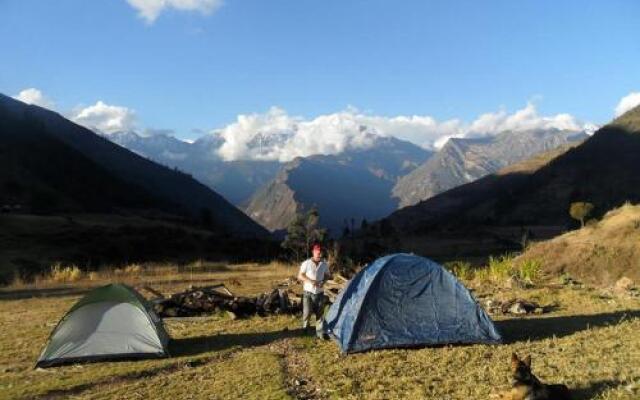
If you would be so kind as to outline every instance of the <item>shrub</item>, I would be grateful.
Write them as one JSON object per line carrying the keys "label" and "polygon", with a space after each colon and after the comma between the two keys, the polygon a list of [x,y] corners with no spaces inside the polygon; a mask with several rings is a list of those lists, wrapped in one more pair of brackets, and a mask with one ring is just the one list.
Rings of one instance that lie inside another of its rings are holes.
{"label": "shrub", "polygon": [[540,277],[542,269],[542,264],[539,260],[533,259],[524,260],[518,263],[514,262],[514,255],[510,254],[506,254],[501,256],[490,256],[488,264],[485,268],[480,268],[473,271],[474,278],[480,281],[497,282],[504,281],[513,277],[520,281],[530,284],[534,284]]}
{"label": "shrub", "polygon": [[528,283],[532,284],[538,280],[540,276],[542,268],[542,264],[539,260],[533,259],[529,259],[524,261],[519,264],[517,270],[518,278]]}
{"label": "shrub", "polygon": [[127,265],[124,269],[124,274],[129,275],[137,276],[138,275],[143,271],[143,267],[139,264],[129,264],[131,265]]}
{"label": "shrub", "polygon": [[455,261],[449,262],[443,265],[460,280],[468,281],[473,279],[475,274],[473,268],[470,263],[462,261]]}
{"label": "shrub", "polygon": [[489,267],[485,267],[483,268],[479,268],[475,270],[473,275],[475,279],[481,282],[485,282],[490,280],[489,271]]}
{"label": "shrub", "polygon": [[83,272],[76,265],[66,266],[66,267],[59,263],[56,263],[51,267],[50,276],[51,279],[56,282],[74,282],[79,280],[83,277]]}
{"label": "shrub", "polygon": [[588,227],[596,227],[598,224],[598,220],[594,218],[590,218],[592,219],[588,219],[585,223],[585,226]]}
{"label": "shrub", "polygon": [[594,204],[587,202],[575,202],[570,205],[569,213],[571,217],[581,222],[581,227],[585,227],[585,218],[589,216],[594,208]]}
{"label": "shrub", "polygon": [[489,278],[494,281],[499,281],[504,280],[514,275],[513,259],[513,255],[507,254],[498,257],[490,256],[489,260],[488,269]]}

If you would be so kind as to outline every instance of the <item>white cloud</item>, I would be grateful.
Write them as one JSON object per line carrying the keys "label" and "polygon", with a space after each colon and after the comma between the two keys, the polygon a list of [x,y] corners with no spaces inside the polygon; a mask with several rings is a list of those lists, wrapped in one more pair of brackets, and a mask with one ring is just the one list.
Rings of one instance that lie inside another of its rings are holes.
{"label": "white cloud", "polygon": [[473,136],[479,135],[494,134],[506,131],[522,131],[540,129],[554,129],[574,131],[579,131],[584,130],[584,124],[576,120],[576,118],[568,114],[558,114],[551,116],[540,116],[537,111],[534,103],[528,103],[526,107],[512,114],[508,114],[504,109],[497,112],[482,114],[469,126],[467,134]]}
{"label": "white cloud", "polygon": [[22,90],[18,95],[13,96],[14,99],[21,101],[28,104],[36,105],[41,107],[50,109],[54,109],[55,103],[49,99],[39,90],[35,88],[30,88]]}
{"label": "white cloud", "polygon": [[308,119],[288,115],[284,110],[275,107],[263,114],[239,115],[234,123],[215,131],[224,141],[218,152],[224,160],[255,159],[289,161],[296,157],[317,154],[337,154],[347,149],[362,149],[373,145],[376,135],[392,136],[409,141],[425,148],[441,148],[450,137],[478,137],[497,134],[506,131],[518,132],[537,129],[554,129],[574,131],[593,131],[593,124],[581,123],[569,114],[560,114],[549,116],[539,116],[534,104],[528,103],[524,108],[511,114],[504,110],[483,114],[469,124],[457,119],[451,119],[440,122],[430,116],[419,115],[386,117],[362,113],[351,107],[344,111]]}
{"label": "white cloud", "polygon": [[204,15],[208,15],[223,5],[223,0],[126,0],[130,5],[138,11],[138,15],[145,20],[148,24],[152,24],[163,11],[171,8],[182,11],[191,11],[198,12]]}
{"label": "white cloud", "polygon": [[639,105],[640,105],[640,92],[631,92],[626,96],[621,99],[615,109],[615,116],[618,117]]}
{"label": "white cloud", "polygon": [[[272,107],[266,113],[239,114],[236,121],[212,132],[222,144],[217,150],[217,155],[226,160],[241,160],[245,159],[289,161],[297,157],[304,157],[316,154],[338,154],[348,149],[364,149],[373,145],[377,136],[392,136],[429,149],[440,149],[450,138],[479,137],[493,135],[506,131],[518,132],[539,129],[553,129],[592,133],[598,128],[594,124],[581,122],[571,115],[563,113],[549,116],[540,115],[532,102],[511,114],[504,109],[482,114],[469,123],[456,118],[440,121],[428,115],[411,115],[383,116],[362,112],[351,106],[344,111],[322,115],[310,119],[291,115],[281,108]],[[70,119],[93,130],[108,133],[133,130],[137,128],[135,111],[126,107],[106,104],[101,100],[88,107],[77,107],[65,116]],[[15,98],[31,104],[38,104],[50,108],[54,104],[36,88],[22,90]],[[632,93],[622,99],[616,108],[616,113],[621,113],[640,103],[640,93]],[[147,136],[155,133],[172,134],[169,130],[145,129],[143,134]],[[193,130],[199,135],[205,131]]]}
{"label": "white cloud", "polygon": [[132,130],[135,126],[136,118],[135,111],[126,107],[109,105],[99,100],[96,104],[83,108],[78,108],[71,113],[70,118],[71,120],[90,129],[106,133],[113,133],[119,131],[125,131]]}

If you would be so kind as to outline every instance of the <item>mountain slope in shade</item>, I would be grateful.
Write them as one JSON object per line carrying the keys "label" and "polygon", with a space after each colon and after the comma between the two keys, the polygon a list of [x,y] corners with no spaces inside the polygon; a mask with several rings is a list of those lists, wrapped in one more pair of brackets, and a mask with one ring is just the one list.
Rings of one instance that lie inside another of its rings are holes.
{"label": "mountain slope in shade", "polygon": [[0,204],[20,205],[27,211],[42,213],[54,211],[69,212],[82,211],[86,212],[107,213],[120,209],[130,208],[169,209],[176,206],[161,200],[142,188],[119,179],[91,160],[48,134],[42,125],[27,119],[19,120],[10,115],[0,105],[0,194]]}
{"label": "mountain slope in shade", "polygon": [[[217,194],[187,175],[159,165],[129,151],[64,118],[56,113],[36,106],[30,106],[6,96],[0,94],[0,110],[2,114],[3,128],[0,134],[20,145],[23,155],[8,149],[14,172],[7,183],[16,190],[16,184],[28,192],[35,187],[41,187],[46,191],[57,191],[60,201],[70,207],[77,207],[82,211],[90,210],[97,192],[105,197],[104,206],[155,208],[171,213],[198,218],[205,212],[210,214],[213,223],[220,231],[238,235],[263,236],[267,234],[265,230]],[[41,164],[48,156],[60,161],[45,169]],[[29,140],[35,143],[35,147],[28,147]],[[51,147],[43,147],[42,143],[50,143]],[[71,160],[69,164],[62,163],[67,158]],[[80,193],[85,189],[94,193]],[[30,148],[39,152],[29,152]],[[55,154],[47,154],[49,149]]]}
{"label": "mountain slope in shade", "polygon": [[403,235],[422,235],[443,230],[460,231],[473,227],[544,226],[557,226],[565,228],[574,223],[568,213],[570,203],[577,201],[588,201],[595,205],[594,216],[599,216],[627,201],[640,202],[640,106],[600,129],[583,143],[563,153],[545,164],[531,170],[512,168],[451,190],[420,203],[397,211],[382,221]]}
{"label": "mountain slope in shade", "polygon": [[368,149],[350,150],[338,155],[320,155],[297,159],[285,165],[273,180],[256,192],[246,209],[246,213],[272,231],[286,228],[298,212],[317,206],[320,214],[320,224],[330,229],[333,235],[337,235],[344,225],[344,221],[354,219],[359,224],[363,219],[372,220],[389,213],[397,207],[397,201],[391,197],[391,190],[399,176],[405,174],[431,156],[430,152],[410,143],[390,137],[376,137],[374,145]]}
{"label": "mountain slope in shade", "polygon": [[534,130],[522,132],[505,132],[495,136],[482,138],[463,139],[453,138],[448,141],[438,153],[407,175],[400,179],[393,189],[393,195],[399,199],[400,207],[411,205],[427,199],[445,191],[498,171],[502,168],[528,158],[536,154],[547,151],[567,143],[581,141],[587,138],[587,134],[570,131],[552,130]]}
{"label": "mountain slope in shade", "polygon": [[161,134],[149,136],[141,136],[134,132],[118,132],[103,136],[110,140],[140,155],[163,165],[183,171],[192,175],[198,180],[217,192],[238,207],[246,206],[250,198],[256,190],[275,177],[282,164],[276,161],[256,161],[252,160],[224,161],[217,155],[217,150],[222,143],[220,138],[213,135],[206,135],[191,143],[184,142],[169,135]]}

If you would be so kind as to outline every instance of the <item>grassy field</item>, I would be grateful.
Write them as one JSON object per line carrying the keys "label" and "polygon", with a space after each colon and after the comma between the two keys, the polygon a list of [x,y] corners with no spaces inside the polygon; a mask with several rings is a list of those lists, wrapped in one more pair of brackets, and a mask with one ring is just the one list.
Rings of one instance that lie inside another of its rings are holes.
{"label": "grassy field", "polygon": [[478,345],[379,351],[343,356],[332,341],[318,341],[301,333],[298,316],[275,316],[233,320],[222,315],[164,320],[172,339],[170,347],[172,357],[167,359],[77,365],[34,371],[33,366],[51,330],[62,315],[88,288],[113,280],[123,280],[135,285],[146,283],[166,293],[180,290],[191,284],[210,284],[224,280],[235,293],[253,294],[268,290],[276,282],[292,274],[295,268],[273,264],[233,266],[196,265],[190,269],[171,269],[163,275],[157,268],[141,274],[95,275],[70,284],[39,282],[38,287],[17,285],[0,290],[0,399],[278,399],[297,398],[320,399],[487,399],[508,386],[510,352],[532,355],[534,372],[544,381],[567,383],[577,399],[639,399],[640,393],[640,299],[615,296],[583,286],[561,287],[548,286],[513,291],[485,285],[474,288],[479,301],[523,297],[543,304],[558,303],[558,308],[549,314],[524,318],[495,318],[507,343],[497,346]]}

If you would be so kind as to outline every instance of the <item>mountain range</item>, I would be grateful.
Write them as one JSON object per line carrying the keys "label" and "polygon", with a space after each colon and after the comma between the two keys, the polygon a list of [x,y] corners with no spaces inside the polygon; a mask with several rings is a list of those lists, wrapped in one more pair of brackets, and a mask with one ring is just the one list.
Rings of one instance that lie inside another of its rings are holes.
{"label": "mountain range", "polygon": [[[481,248],[508,249],[517,246],[524,231],[534,232],[537,238],[552,237],[575,225],[569,213],[570,203],[582,201],[594,204],[593,217],[597,218],[609,210],[626,202],[640,202],[640,107],[637,107],[601,128],[581,144],[558,149],[503,169],[498,172],[440,194],[414,205],[403,208],[370,226],[361,236],[367,240],[382,237],[381,232],[394,237],[396,244],[400,243],[405,250],[424,253],[428,242],[446,253],[453,245],[459,253],[482,252]],[[391,244],[386,240],[378,240],[381,249]],[[437,253],[438,249],[432,248],[428,252]]]}
{"label": "mountain range", "polygon": [[[396,138],[367,133],[363,127],[369,146],[362,148],[348,148],[339,154],[299,157],[288,163],[281,163],[277,161],[246,160],[224,161],[217,152],[224,140],[216,134],[208,134],[190,144],[163,133],[146,137],[133,132],[121,132],[104,136],[118,144],[159,163],[187,172],[219,193],[269,230],[276,231],[286,228],[296,214],[315,206],[319,209],[322,225],[330,229],[334,237],[346,227],[360,226],[363,220],[369,221],[381,218],[399,208],[416,203],[449,189],[474,180],[538,153],[569,143],[576,143],[587,138],[586,133],[551,129],[520,132],[504,132],[495,136],[480,138],[451,138],[440,151],[435,152]],[[284,144],[292,132],[261,136],[248,144],[254,147],[263,146],[267,149]]]}
{"label": "mountain range", "polygon": [[352,149],[337,155],[317,155],[304,158],[298,158],[284,166],[275,178],[255,193],[246,209],[247,214],[267,228],[273,231],[284,229],[294,218],[296,214],[315,206],[319,212],[321,225],[330,229],[333,235],[339,234],[345,225],[350,226],[353,218],[360,225],[361,221],[381,218],[397,208],[397,201],[391,197],[391,189],[399,177],[406,174],[430,157],[433,153],[413,144],[391,137],[376,136],[371,137],[373,145],[365,149]]}
{"label": "mountain range", "polygon": [[165,167],[138,155],[51,111],[34,105],[29,105],[0,94],[0,160],[3,166],[0,170],[0,200],[4,204],[21,204],[27,210],[38,212],[110,212],[125,211],[144,215],[153,210],[157,212],[194,220],[206,219],[211,228],[221,233],[239,236],[265,237],[267,232],[221,196],[187,174]]}
{"label": "mountain range", "polygon": [[585,140],[588,136],[584,132],[566,131],[561,131],[554,129],[538,129],[519,132],[506,131],[494,136],[479,138],[451,138],[446,143],[435,155],[410,173],[402,177],[393,188],[393,195],[398,198],[400,207],[412,205],[463,184],[468,183],[537,154],[556,148],[565,144]]}
{"label": "mountain range", "polygon": [[257,161],[249,160],[227,161],[222,160],[217,152],[222,143],[221,138],[212,134],[203,136],[191,143],[185,142],[165,133],[146,136],[130,131],[106,134],[102,136],[142,156],[159,163],[188,173],[198,180],[225,197],[228,201],[241,208],[247,205],[252,195],[262,186],[275,177],[281,165],[278,161]]}

